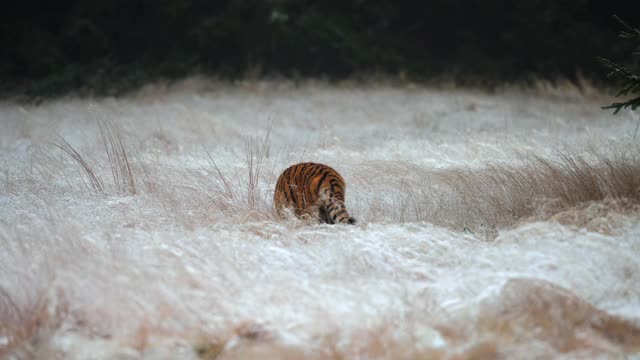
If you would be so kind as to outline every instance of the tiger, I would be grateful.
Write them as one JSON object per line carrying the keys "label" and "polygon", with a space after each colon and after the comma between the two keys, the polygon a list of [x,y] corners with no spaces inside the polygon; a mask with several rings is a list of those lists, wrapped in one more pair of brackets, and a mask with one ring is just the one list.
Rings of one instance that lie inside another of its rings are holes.
{"label": "tiger", "polygon": [[294,164],[288,168],[280,175],[276,184],[274,196],[274,204],[279,216],[285,218],[285,208],[293,208],[295,215],[300,218],[317,218],[321,223],[334,224],[357,224],[356,219],[350,216],[345,206],[345,181],[339,173],[327,165],[309,162]]}

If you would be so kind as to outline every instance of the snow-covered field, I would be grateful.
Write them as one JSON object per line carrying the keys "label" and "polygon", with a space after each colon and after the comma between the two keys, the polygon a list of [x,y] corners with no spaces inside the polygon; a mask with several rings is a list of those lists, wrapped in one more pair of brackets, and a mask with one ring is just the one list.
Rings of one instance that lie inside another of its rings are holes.
{"label": "snow-covered field", "polygon": [[[383,85],[358,86],[273,82],[230,85],[205,83],[195,79],[173,88],[152,87],[123,99],[62,99],[37,105],[0,103],[0,355],[13,359],[347,359],[620,358],[640,356],[640,160],[636,132],[637,115],[626,111],[615,116],[599,107],[612,99],[596,94],[581,95],[568,90],[476,92]],[[279,220],[272,209],[273,188],[280,171],[299,161],[321,162],[336,168],[347,181],[346,206],[359,222],[357,226],[316,225],[293,219]],[[614,193],[630,200],[611,199]]]}

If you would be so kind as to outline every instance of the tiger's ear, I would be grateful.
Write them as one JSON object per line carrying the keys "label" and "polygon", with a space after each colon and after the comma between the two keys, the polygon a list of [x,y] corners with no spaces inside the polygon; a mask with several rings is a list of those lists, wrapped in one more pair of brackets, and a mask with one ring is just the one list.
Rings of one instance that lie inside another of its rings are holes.
{"label": "tiger's ear", "polygon": [[355,218],[351,217],[348,220],[348,224],[350,224],[354,225],[358,222],[357,221]]}

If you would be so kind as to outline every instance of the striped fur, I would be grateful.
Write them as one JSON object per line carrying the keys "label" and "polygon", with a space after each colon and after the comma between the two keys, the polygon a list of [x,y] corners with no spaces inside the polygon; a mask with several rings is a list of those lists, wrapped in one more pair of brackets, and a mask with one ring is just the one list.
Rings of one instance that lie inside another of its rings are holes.
{"label": "striped fur", "polygon": [[355,224],[356,220],[350,216],[344,204],[345,190],[345,181],[334,169],[326,165],[314,163],[299,163],[288,168],[281,174],[277,182],[274,197],[274,204],[279,215],[284,217],[284,208],[292,208],[298,217],[316,217],[322,222],[330,224],[342,223]]}

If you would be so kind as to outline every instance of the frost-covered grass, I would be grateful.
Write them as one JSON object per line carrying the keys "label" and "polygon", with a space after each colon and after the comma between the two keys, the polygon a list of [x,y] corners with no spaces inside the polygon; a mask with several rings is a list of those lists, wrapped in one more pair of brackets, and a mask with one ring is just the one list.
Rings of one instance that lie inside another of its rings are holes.
{"label": "frost-covered grass", "polygon": [[[589,357],[620,358],[640,352],[640,150],[634,135],[638,119],[632,112],[613,117],[598,107],[609,100],[595,92],[585,95],[567,91],[504,91],[491,95],[473,91],[421,89],[408,86],[332,86],[310,83],[298,86],[284,82],[213,84],[192,80],[173,88],[152,87],[123,99],[65,99],[34,106],[6,102],[0,105],[0,354],[9,358],[111,359],[372,358],[508,358]],[[359,226],[329,226],[278,218],[272,207],[273,187],[281,170],[298,161],[323,162],[337,169],[347,181],[347,205]]]}

